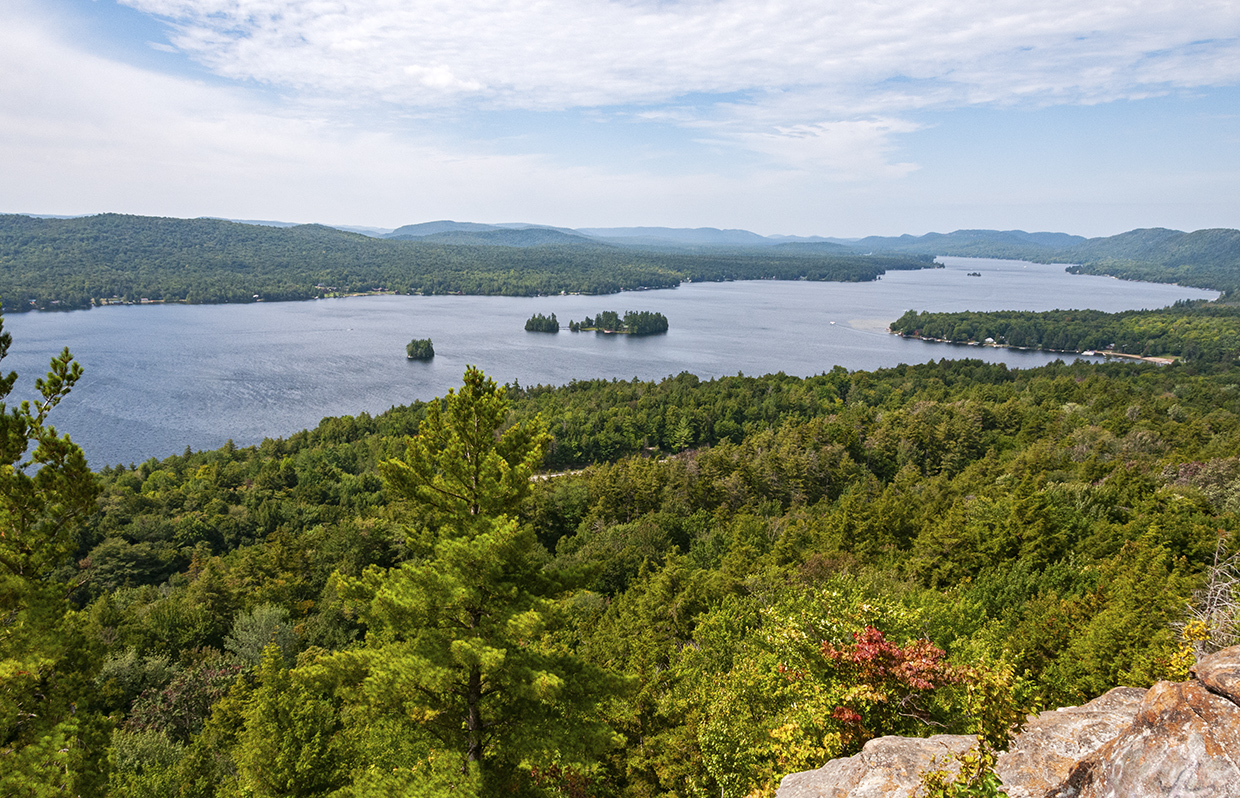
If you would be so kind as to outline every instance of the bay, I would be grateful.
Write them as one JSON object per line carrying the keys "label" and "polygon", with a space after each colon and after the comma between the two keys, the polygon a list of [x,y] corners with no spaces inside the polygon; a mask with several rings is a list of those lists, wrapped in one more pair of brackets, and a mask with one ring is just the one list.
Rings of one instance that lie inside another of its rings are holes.
{"label": "bay", "polygon": [[[116,306],[64,313],[25,313],[4,318],[15,342],[3,366],[21,374],[14,397],[30,396],[50,357],[68,345],[86,374],[51,419],[83,447],[93,468],[221,446],[229,439],[245,446],[315,426],[323,417],[382,412],[390,407],[439,396],[458,384],[467,364],[477,365],[499,382],[561,385],[576,379],[657,379],[687,371],[704,378],[778,372],[807,377],[839,366],[867,370],[952,357],[971,357],[1021,368],[1042,365],[1064,356],[1015,350],[949,346],[904,339],[886,333],[886,326],[905,311],[1097,309],[1107,311],[1163,307],[1181,299],[1214,298],[1217,293],[1182,287],[1067,274],[1060,266],[980,259],[942,258],[943,269],[889,273],[872,283],[758,281],[686,284],[674,289],[601,296],[509,297],[446,296],[418,297],[377,296],[294,303]],[[589,333],[526,334],[523,323],[534,313],[556,314],[562,325],[605,310],[661,311],[670,321],[667,335],[640,338]],[[426,363],[405,360],[404,347],[411,337],[433,339],[437,357]]]}

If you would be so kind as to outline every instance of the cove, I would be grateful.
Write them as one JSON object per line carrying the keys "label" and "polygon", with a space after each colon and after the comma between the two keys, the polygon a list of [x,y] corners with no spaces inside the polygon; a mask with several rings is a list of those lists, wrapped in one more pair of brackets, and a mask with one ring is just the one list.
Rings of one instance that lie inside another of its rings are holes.
{"label": "cove", "polygon": [[[1063,356],[1045,353],[939,345],[888,335],[885,327],[905,311],[1100,309],[1106,311],[1163,307],[1181,299],[1213,299],[1217,293],[1182,287],[1067,274],[1061,266],[981,259],[942,258],[943,269],[891,272],[872,283],[754,281],[686,284],[674,289],[598,296],[512,297],[450,296],[378,296],[293,303],[127,306],[61,313],[25,313],[4,318],[15,341],[2,367],[21,374],[13,398],[30,397],[51,356],[67,345],[85,369],[85,375],[51,420],[83,447],[93,468],[223,445],[229,439],[246,446],[315,426],[323,417],[382,412],[390,407],[439,396],[459,384],[466,365],[474,363],[499,382],[559,385],[583,379],[657,379],[687,371],[705,379],[738,373],[810,376],[838,366],[867,370],[952,357],[972,357],[1022,368],[1043,365]],[[671,327],[667,335],[640,337],[567,332],[567,323],[603,311],[649,310],[666,314]],[[523,324],[532,314],[554,312],[565,330],[557,334],[526,333]],[[432,338],[437,356],[429,362],[406,361],[405,346],[411,338]]]}

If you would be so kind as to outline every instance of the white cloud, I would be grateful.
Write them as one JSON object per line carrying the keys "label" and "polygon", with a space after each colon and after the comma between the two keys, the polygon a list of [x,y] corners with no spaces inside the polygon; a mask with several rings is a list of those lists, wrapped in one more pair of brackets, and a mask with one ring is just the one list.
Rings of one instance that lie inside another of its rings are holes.
{"label": "white cloud", "polygon": [[159,74],[79,52],[61,42],[44,27],[29,20],[9,18],[0,32],[0,211],[75,214],[109,211],[186,217],[207,216],[396,226],[436,218],[459,218],[486,221],[550,221],[581,226],[648,223],[653,219],[678,219],[700,225],[741,213],[732,197],[747,190],[745,183],[708,174],[669,176],[608,170],[604,167],[565,167],[542,155],[500,155],[481,143],[414,138],[359,128],[258,102],[241,91]]}
{"label": "white cloud", "polygon": [[[295,89],[417,105],[455,103],[462,93],[495,106],[537,109],[663,103],[688,94],[777,90],[823,98],[826,87],[838,98],[831,106],[804,109],[817,119],[847,116],[884,81],[904,77],[924,84],[885,95],[894,113],[925,103],[1084,102],[1123,97],[1161,87],[1234,83],[1240,78],[1240,5],[1230,2],[1173,2],[1146,0],[1099,4],[1067,0],[959,0],[955,2],[848,0],[715,0],[711,2],[608,2],[604,0],[317,0],[122,0],[133,7],[163,17],[176,27],[173,43],[220,74]],[[428,83],[426,74],[447,76]]]}
{"label": "white cloud", "polygon": [[917,125],[898,119],[879,118],[866,120],[780,126],[769,131],[740,134],[738,138],[751,149],[768,155],[776,162],[792,168],[824,173],[839,180],[852,182],[880,178],[898,178],[918,169],[914,163],[890,163],[888,156],[893,148],[890,139],[893,134],[913,132],[918,129]]}
{"label": "white cloud", "polygon": [[[130,0],[132,5],[175,21],[174,45],[232,82],[198,82],[125,65],[69,46],[35,0],[6,7],[0,34],[0,210],[57,213],[113,212],[389,225],[446,217],[485,221],[534,221],[575,226],[660,224],[741,227],[767,232],[853,234],[913,232],[962,226],[1056,226],[1020,218],[1022,197],[1045,219],[1068,208],[1075,192],[1119,218],[1138,204],[1199,203],[1175,218],[1148,213],[1132,224],[1234,225],[1235,181],[1195,173],[1178,189],[1168,168],[1125,183],[1099,171],[1084,188],[1070,169],[1050,178],[1041,162],[1007,181],[938,169],[898,147],[917,132],[914,111],[969,106],[1084,104],[1236,82],[1240,64],[1234,33],[1238,12],[1221,4],[1184,8],[1142,1],[1097,9],[1058,0],[1031,8],[1010,0],[942,6],[896,2],[791,2],[601,2],[597,0],[541,0],[528,4],[328,0]],[[541,110],[594,108],[589,114],[505,114],[505,109]],[[1081,229],[1079,206],[1070,206],[1073,232],[1117,232],[1124,227]],[[1037,189],[1058,180],[1050,199],[1038,199]],[[989,162],[1003,166],[1020,156],[1003,154]],[[253,92],[251,80],[275,89]]]}
{"label": "white cloud", "polygon": [[1069,0],[960,0],[950,3],[921,0],[690,0],[686,2],[575,0],[120,0],[169,22],[174,45],[221,76],[266,84],[308,103],[330,101],[358,107],[463,113],[491,109],[551,110],[620,107],[707,131],[706,140],[740,146],[794,168],[819,168],[849,179],[888,179],[906,174],[916,166],[886,160],[896,148],[892,136],[914,129],[899,118],[918,110],[984,105],[1089,104],[1186,88],[1240,83],[1240,4],[1216,0],[1191,3],[1143,0],[1098,4]]}
{"label": "white cloud", "polygon": [[448,67],[441,65],[433,66],[409,65],[404,68],[405,74],[415,78],[420,85],[429,89],[447,92],[476,92],[483,88],[481,84],[475,81],[463,80],[455,76]]}

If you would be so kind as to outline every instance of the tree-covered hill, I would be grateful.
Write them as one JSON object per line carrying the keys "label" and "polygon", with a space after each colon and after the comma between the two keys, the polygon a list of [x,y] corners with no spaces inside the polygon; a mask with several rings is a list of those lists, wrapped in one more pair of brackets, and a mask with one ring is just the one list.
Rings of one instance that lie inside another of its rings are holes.
{"label": "tree-covered hill", "polygon": [[797,279],[852,281],[872,280],[887,270],[929,267],[936,255],[1011,258],[1073,264],[1072,271],[1187,285],[1230,292],[1240,286],[1240,231],[1221,229],[1186,233],[1164,229],[1140,230],[1106,238],[1085,239],[1060,233],[972,230],[922,236],[870,237],[848,245],[832,242],[777,242],[743,231],[716,231],[713,237],[682,230],[681,238],[614,237],[603,240],[560,229],[441,222],[405,226],[383,239],[316,225],[280,227],[204,219],[189,220],[105,214],[71,219],[41,219],[14,215],[0,216],[0,298],[6,311],[77,308],[115,298],[120,301],[235,302],[290,300],[375,291],[523,295],[574,293],[606,294],[628,289],[672,287],[686,280]]}
{"label": "tree-covered hill", "polygon": [[500,229],[499,226],[480,223],[460,222],[449,220],[436,221],[404,225],[381,237],[388,238],[414,238],[438,233],[462,231],[477,232]]}
{"label": "tree-covered hill", "polygon": [[897,237],[869,237],[861,239],[852,245],[854,249],[865,251],[901,252],[956,256],[1020,259],[1041,262],[1050,252],[1057,252],[1085,242],[1086,238],[1059,233],[1028,233],[1024,231],[958,230],[947,234],[931,233],[920,236],[905,235]]}
{"label": "tree-covered hill", "polygon": [[559,388],[508,386],[501,396],[477,373],[445,401],[329,420],[288,438],[106,469],[96,477],[95,513],[78,527],[58,566],[23,579],[51,579],[81,645],[60,707],[74,706],[74,766],[94,762],[80,783],[106,779],[108,796],[277,794],[281,782],[308,796],[431,794],[561,796],[745,796],[769,793],[784,773],[818,766],[881,734],[980,733],[996,745],[1029,710],[1079,703],[1118,684],[1143,685],[1185,673],[1195,648],[1222,645],[1220,618],[1203,617],[1194,593],[1235,551],[1240,518],[1240,371],[1229,367],[1057,364],[1024,372],[972,360],[871,371],[698,380],[688,373],[658,382],[576,382]]}
{"label": "tree-covered hill", "polygon": [[894,238],[870,237],[857,242],[852,246],[860,251],[1019,259],[1036,262],[1075,264],[1069,270],[1075,273],[1102,274],[1128,279],[1180,284],[1231,293],[1240,287],[1240,231],[1232,229],[1208,229],[1191,232],[1155,228],[1134,230],[1114,236],[1087,239],[1056,233],[1027,233],[1019,231],[962,230],[947,234],[933,233],[918,237],[908,235]]}
{"label": "tree-covered hill", "polygon": [[888,269],[924,268],[932,264],[929,257],[901,255],[878,257],[813,253],[697,253],[641,251],[591,243],[567,245],[530,240],[530,236],[546,238],[548,231],[497,231],[497,237],[525,236],[521,246],[465,245],[419,240],[379,239],[312,224],[283,228],[205,219],[186,220],[106,214],[72,219],[39,219],[17,215],[0,216],[0,296],[5,310],[79,308],[115,297],[122,301],[181,301],[197,303],[291,300],[382,290],[396,293],[537,295],[569,293],[606,294],[628,289],[672,287],[685,280],[796,279],[857,281],[873,279]]}
{"label": "tree-covered hill", "polygon": [[1082,264],[1070,270],[1078,273],[1105,274],[1127,279],[1169,282],[1221,291],[1230,295],[1240,287],[1240,231],[1232,229],[1207,229],[1189,233],[1157,228],[1133,231],[1105,239],[1092,239],[1065,252],[1070,262]]}

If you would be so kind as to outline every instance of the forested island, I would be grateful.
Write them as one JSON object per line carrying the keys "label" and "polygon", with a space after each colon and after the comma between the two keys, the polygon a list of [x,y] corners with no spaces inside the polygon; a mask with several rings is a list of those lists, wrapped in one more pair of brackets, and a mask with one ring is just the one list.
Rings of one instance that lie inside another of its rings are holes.
{"label": "forested island", "polygon": [[554,312],[549,317],[542,314],[536,314],[526,321],[524,329],[529,332],[558,333],[560,328],[559,323]]}
{"label": "forested island", "polygon": [[615,311],[605,311],[593,318],[586,316],[581,322],[570,320],[569,327],[571,332],[590,331],[609,333],[629,334],[637,336],[663,334],[668,331],[668,320],[662,313],[643,311],[628,311],[622,318]]}
{"label": "forested island", "polygon": [[891,331],[900,335],[954,343],[980,343],[1072,353],[1095,352],[1147,357],[1177,358],[1207,363],[1234,363],[1240,351],[1240,307],[1213,303],[1183,301],[1164,309],[1113,313],[1090,310],[1035,312],[1018,311],[935,313],[909,311],[891,324]]}
{"label": "forested island", "polygon": [[406,348],[407,358],[413,360],[432,360],[435,354],[431,339],[427,338],[425,339],[413,339],[408,343]]}
{"label": "forested island", "polygon": [[89,473],[81,450],[46,426],[80,373],[66,353],[54,361],[39,404],[5,409],[6,466],[0,485],[0,581],[7,613],[0,641],[0,793],[116,796],[307,795],[768,796],[783,774],[857,752],[868,739],[887,734],[972,733],[998,748],[1033,709],[1079,704],[1114,687],[1183,677],[1196,656],[1234,642],[1234,605],[1205,604],[1202,591],[1235,578],[1240,505],[1240,372],[1231,358],[1199,359],[1158,369],[1136,363],[1052,365],[1024,371],[968,360],[800,378],[780,374],[701,381],[687,373],[658,382],[578,381],[562,387],[501,387],[473,368],[447,397],[371,415],[325,419],[317,428],[243,449],[233,445]]}

